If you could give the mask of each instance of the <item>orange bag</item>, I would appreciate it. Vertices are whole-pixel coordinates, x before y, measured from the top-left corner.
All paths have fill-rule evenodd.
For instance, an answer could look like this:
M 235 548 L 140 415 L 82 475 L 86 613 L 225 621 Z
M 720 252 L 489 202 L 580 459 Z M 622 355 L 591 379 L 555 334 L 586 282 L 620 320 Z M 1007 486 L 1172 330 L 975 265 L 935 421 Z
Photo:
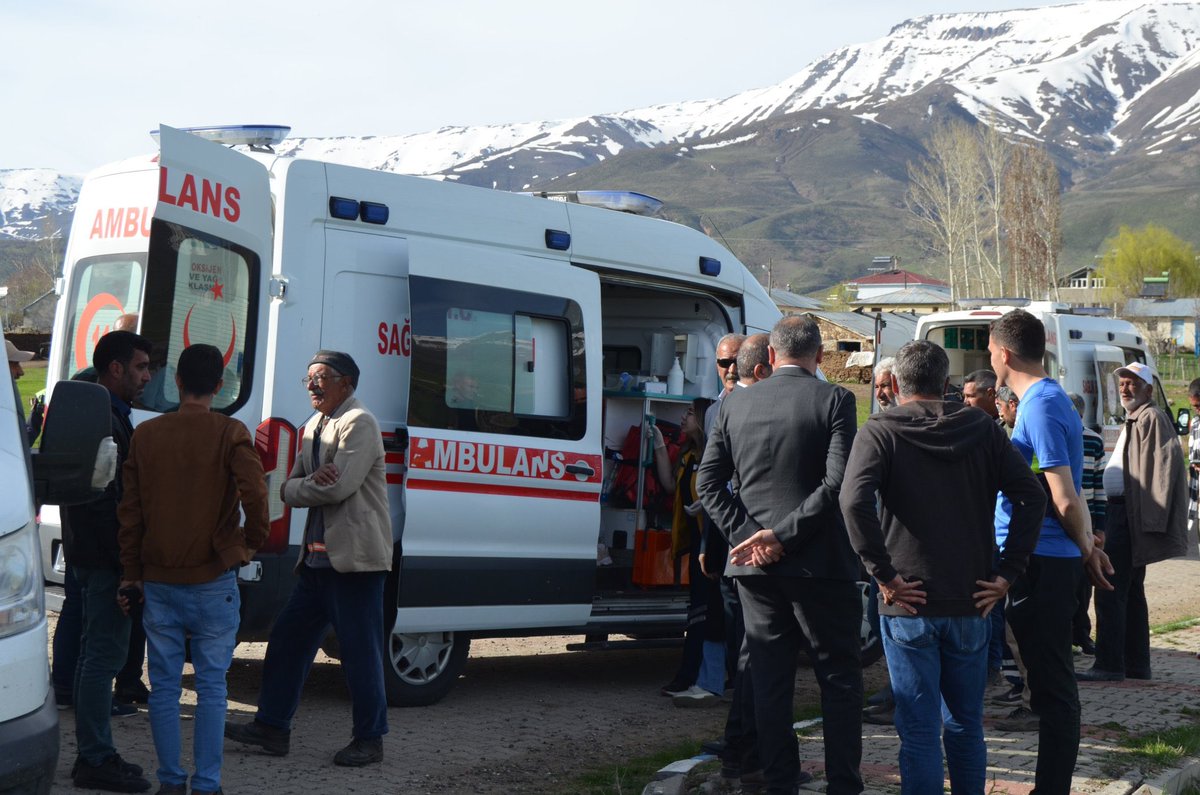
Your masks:
M 636 531 L 634 563 L 632 579 L 634 584 L 642 586 L 657 586 L 688 585 L 690 581 L 689 572 L 690 554 L 685 554 L 677 560 L 671 560 L 671 534 L 669 530 L 651 528 Z

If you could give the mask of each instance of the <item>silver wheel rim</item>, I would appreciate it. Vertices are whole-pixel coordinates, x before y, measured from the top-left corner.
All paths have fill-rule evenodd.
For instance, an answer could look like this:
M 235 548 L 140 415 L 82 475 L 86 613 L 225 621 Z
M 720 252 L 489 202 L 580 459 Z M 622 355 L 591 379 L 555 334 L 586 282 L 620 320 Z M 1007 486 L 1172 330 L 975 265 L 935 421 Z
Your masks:
M 449 632 L 436 633 L 393 634 L 390 643 L 390 657 L 392 666 L 401 680 L 412 685 L 426 685 L 439 677 L 446 670 L 454 645 L 454 632 Z

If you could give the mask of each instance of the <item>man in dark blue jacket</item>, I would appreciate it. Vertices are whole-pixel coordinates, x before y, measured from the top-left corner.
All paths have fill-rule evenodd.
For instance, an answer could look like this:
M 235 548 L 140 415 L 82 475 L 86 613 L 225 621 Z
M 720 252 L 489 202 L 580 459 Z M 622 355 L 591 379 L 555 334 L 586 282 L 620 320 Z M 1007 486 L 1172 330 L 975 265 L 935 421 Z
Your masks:
M 63 542 L 82 596 L 83 630 L 75 681 L 76 732 L 79 757 L 73 774 L 75 786 L 121 792 L 141 792 L 151 786 L 139 767 L 123 761 L 114 747 L 110 725 L 113 681 L 127 658 L 131 623 L 116 602 L 120 576 L 117 507 L 122 496 L 121 473 L 133 431 L 130 417 L 131 405 L 150 379 L 149 360 L 151 342 L 129 331 L 113 331 L 98 340 L 92 359 L 98 383 L 109 391 L 112 405 L 112 436 L 118 447 L 117 477 L 101 497 L 92 502 L 67 508 Z

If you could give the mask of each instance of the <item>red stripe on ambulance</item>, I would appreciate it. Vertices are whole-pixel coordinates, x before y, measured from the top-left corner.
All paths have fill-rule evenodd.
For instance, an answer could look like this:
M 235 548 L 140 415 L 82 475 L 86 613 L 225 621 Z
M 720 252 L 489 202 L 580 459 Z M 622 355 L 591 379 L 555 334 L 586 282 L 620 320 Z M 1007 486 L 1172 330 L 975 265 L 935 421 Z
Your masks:
M 409 465 L 412 473 L 416 477 L 422 471 L 517 477 L 547 481 L 588 482 L 599 483 L 602 478 L 600 455 L 584 455 L 544 449 L 455 440 L 419 438 L 412 442 Z M 567 472 L 567 466 L 579 466 L 591 470 L 591 474 Z

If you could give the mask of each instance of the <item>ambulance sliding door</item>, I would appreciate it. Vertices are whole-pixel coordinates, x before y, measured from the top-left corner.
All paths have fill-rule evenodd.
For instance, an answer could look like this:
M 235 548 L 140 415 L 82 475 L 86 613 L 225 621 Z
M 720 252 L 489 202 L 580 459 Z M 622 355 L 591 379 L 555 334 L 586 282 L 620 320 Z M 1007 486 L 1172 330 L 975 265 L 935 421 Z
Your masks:
M 405 239 L 393 236 L 327 228 L 323 314 L 321 328 L 321 348 L 349 352 L 362 372 L 355 394 L 378 420 L 385 444 L 389 502 L 394 540 L 400 539 L 404 524 L 405 504 L 403 485 L 411 346 L 408 271 L 408 247 Z
M 408 513 L 404 536 L 396 632 L 449 631 L 583 626 L 590 614 L 595 580 L 600 485 L 602 477 L 598 401 L 588 397 L 599 384 L 599 277 L 561 262 L 427 240 L 413 244 L 411 277 L 413 353 L 409 421 L 411 440 L 407 485 Z M 423 262 L 439 264 L 422 274 Z

